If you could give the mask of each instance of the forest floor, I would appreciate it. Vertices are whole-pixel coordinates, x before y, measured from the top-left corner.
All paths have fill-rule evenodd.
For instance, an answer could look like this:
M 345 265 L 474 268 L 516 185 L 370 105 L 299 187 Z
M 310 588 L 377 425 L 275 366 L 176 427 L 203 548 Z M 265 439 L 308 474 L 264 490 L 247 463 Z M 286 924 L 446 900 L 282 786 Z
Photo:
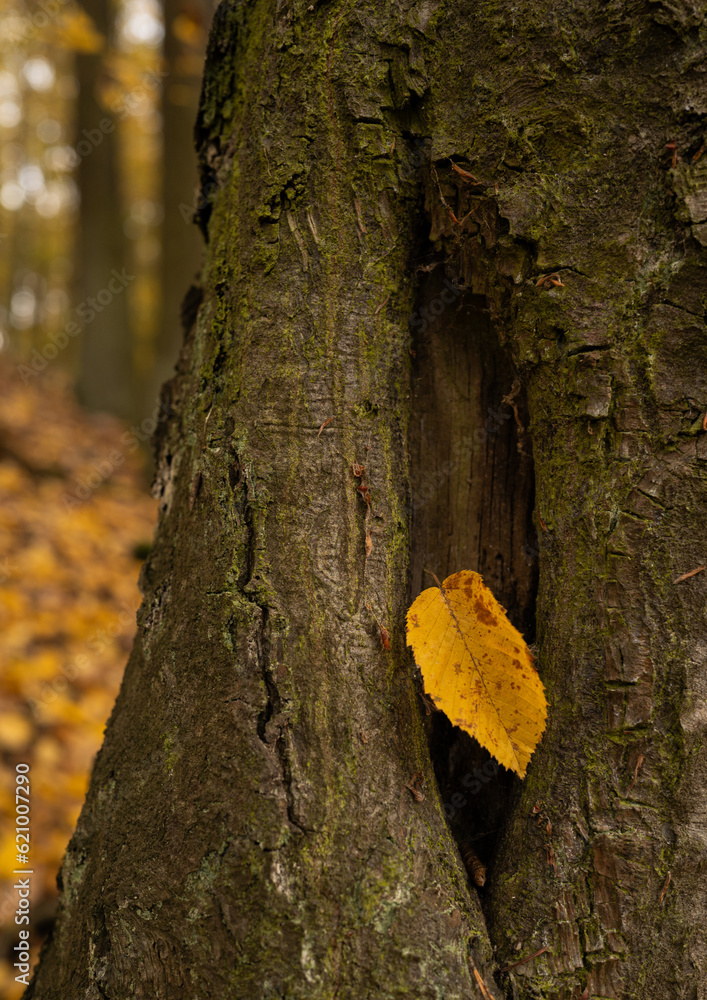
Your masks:
M 0 820 L 0 1000 L 16 1000 L 24 989 L 13 966 L 20 927 L 15 922 L 18 899 L 15 870 L 31 871 L 31 963 L 35 962 L 42 935 L 50 927 L 56 903 L 56 875 L 84 798 L 91 767 L 116 697 L 135 630 L 140 564 L 150 546 L 157 505 L 150 497 L 145 472 L 145 458 L 135 433 L 113 417 L 83 412 L 60 377 L 32 379 L 24 386 L 13 365 L 0 363 Z M 16 838 L 15 779 L 17 764 L 30 765 L 29 864 L 21 862 Z

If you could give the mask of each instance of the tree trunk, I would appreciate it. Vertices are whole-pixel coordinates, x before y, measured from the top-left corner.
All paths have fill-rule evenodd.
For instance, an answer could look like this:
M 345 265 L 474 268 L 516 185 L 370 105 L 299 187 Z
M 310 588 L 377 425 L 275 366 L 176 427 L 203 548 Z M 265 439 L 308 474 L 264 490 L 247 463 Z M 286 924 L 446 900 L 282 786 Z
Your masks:
M 198 182 L 197 163 L 193 148 L 193 133 L 198 104 L 206 34 L 212 11 L 206 0 L 162 0 L 165 34 L 163 52 L 165 77 L 162 92 L 161 108 L 163 124 L 162 143 L 162 200 L 164 215 L 161 227 L 160 314 L 154 353 L 154 362 L 141 387 L 142 409 L 146 414 L 153 411 L 162 385 L 173 373 L 181 345 L 180 311 L 185 292 L 198 275 L 202 254 L 202 239 L 192 220 Z
M 203 191 L 199 217 L 208 242 L 201 288 L 191 292 L 184 349 L 166 397 L 173 414 L 157 441 L 162 509 L 154 551 L 142 575 L 144 598 L 136 645 L 62 872 L 62 912 L 28 997 L 431 998 L 706 998 L 704 862 L 706 673 L 700 627 L 707 575 L 675 581 L 705 559 L 695 540 L 704 515 L 707 272 L 701 259 L 705 197 L 702 13 L 683 0 L 622 5 L 591 2 L 559 9 L 548 3 L 291 4 L 254 0 L 220 6 L 212 32 L 198 131 Z M 406 603 L 425 584 L 422 573 L 478 568 L 535 648 L 550 707 L 548 730 L 523 782 L 498 774 L 472 742 L 425 712 L 403 632 Z M 466 879 L 454 838 L 474 842 L 489 874 L 478 892 Z
M 106 72 L 103 53 L 76 53 L 76 68 L 79 84 L 75 149 L 80 157 L 77 178 L 81 199 L 77 248 L 78 270 L 75 285 L 75 302 L 81 322 L 81 359 L 76 391 L 86 407 L 128 417 L 135 415 L 132 397 L 132 347 L 128 315 L 128 300 L 125 289 L 134 276 L 125 273 L 126 243 L 123 231 L 124 215 L 119 176 L 117 119 L 100 101 L 99 90 L 102 74 Z M 82 4 L 100 32 L 110 39 L 113 25 L 113 6 L 110 0 L 90 0 Z

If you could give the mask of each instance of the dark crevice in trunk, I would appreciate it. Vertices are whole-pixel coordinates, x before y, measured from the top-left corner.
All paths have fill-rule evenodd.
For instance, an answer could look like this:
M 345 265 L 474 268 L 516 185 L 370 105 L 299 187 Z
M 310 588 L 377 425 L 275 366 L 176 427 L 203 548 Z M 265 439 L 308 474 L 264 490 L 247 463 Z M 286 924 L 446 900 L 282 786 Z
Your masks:
M 529 644 L 534 641 L 538 566 L 538 538 L 531 519 L 534 506 L 534 473 L 525 397 L 506 350 L 500 344 L 489 315 L 486 299 L 449 279 L 441 265 L 422 277 L 416 309 L 411 318 L 413 362 L 413 398 L 410 441 L 412 498 L 412 598 L 434 583 L 427 571 L 442 579 L 458 570 L 478 571 Z M 495 847 L 505 824 L 517 778 L 496 763 L 478 743 L 436 710 L 425 721 L 436 776 L 450 827 L 474 881 L 481 883 L 469 847 L 484 865 L 492 865 Z

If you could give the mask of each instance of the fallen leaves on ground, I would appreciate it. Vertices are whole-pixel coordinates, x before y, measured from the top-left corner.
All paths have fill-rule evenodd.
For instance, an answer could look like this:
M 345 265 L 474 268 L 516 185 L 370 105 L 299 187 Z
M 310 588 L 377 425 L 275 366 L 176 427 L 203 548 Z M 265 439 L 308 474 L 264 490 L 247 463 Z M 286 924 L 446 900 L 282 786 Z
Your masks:
M 12 872 L 16 867 L 14 809 L 15 765 L 23 761 L 30 765 L 31 821 L 32 914 L 38 922 L 50 920 L 56 894 L 56 874 L 82 804 L 91 767 L 116 696 L 134 633 L 139 596 L 137 582 L 141 555 L 150 543 L 157 509 L 146 487 L 138 436 L 114 418 L 83 412 L 59 380 L 37 379 L 25 385 L 8 362 L 0 365 L 0 626 L 3 666 L 0 675 L 0 889 L 0 999 L 13 1000 L 22 994 L 10 956 L 19 936 L 14 920 L 17 898 Z M 37 934 L 33 934 L 32 962 L 36 960 Z

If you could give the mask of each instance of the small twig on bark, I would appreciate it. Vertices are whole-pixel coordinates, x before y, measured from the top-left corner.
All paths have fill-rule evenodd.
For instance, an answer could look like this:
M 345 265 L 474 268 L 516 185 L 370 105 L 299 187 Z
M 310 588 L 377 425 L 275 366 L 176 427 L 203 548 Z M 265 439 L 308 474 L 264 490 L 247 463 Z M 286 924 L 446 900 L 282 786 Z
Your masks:
M 418 692 L 422 700 L 425 707 L 426 715 L 428 716 L 432 714 L 432 710 L 429 702 L 424 694 Z
M 641 754 L 638 757 L 632 781 L 628 787 L 626 794 L 627 794 L 631 791 L 635 784 L 637 779 L 638 773 L 645 759 L 645 755 Z
M 564 283 L 561 280 L 559 273 L 555 272 L 541 275 L 536 282 L 536 287 L 542 287 L 548 282 L 554 286 L 559 287 L 565 287 Z
M 371 497 L 366 476 L 366 467 L 354 460 L 352 467 L 352 472 L 355 478 L 360 478 L 360 485 L 355 488 L 361 495 L 367 506 L 370 508 L 371 502 Z
M 424 782 L 424 777 L 422 772 L 416 772 L 411 779 L 405 786 L 412 794 L 416 802 L 420 802 L 424 801 L 424 796 L 420 790 L 416 787 L 415 787 L 418 782 Z
M 698 574 L 703 571 L 707 568 L 705 565 L 701 565 L 696 568 L 676 578 L 673 582 L 675 584 L 682 582 Z
M 475 978 L 484 999 L 485 1000 L 495 1000 L 486 986 L 483 979 L 477 969 L 472 960 L 470 959 Z
M 538 957 L 550 949 L 546 946 L 527 957 L 519 960 L 512 964 L 501 969 L 500 972 L 507 972 Z
M 431 171 L 435 179 L 439 192 L 440 199 L 442 203 L 447 210 L 453 222 L 457 225 L 459 225 L 459 221 L 444 197 L 438 175 L 435 167 L 432 165 Z
M 661 892 L 659 902 L 662 904 L 668 888 L 670 884 L 672 877 L 672 873 L 668 871 L 668 874 Z
M 374 612 L 370 603 L 366 601 L 366 607 L 374 619 L 379 629 L 381 642 L 385 650 L 389 651 L 391 647 L 390 644 L 390 634 L 386 627 L 383 625 Z M 369 554 L 367 550 L 367 559 Z
M 514 414 L 517 426 L 521 434 L 525 434 L 525 429 L 520 418 L 517 405 L 515 401 L 521 389 L 521 385 L 519 380 L 517 377 L 513 382 L 510 390 L 508 394 L 502 397 L 502 405 L 508 405 L 512 407 Z
M 361 208 L 361 204 L 359 200 L 355 199 L 354 204 L 358 222 L 360 229 L 363 234 L 367 234 L 367 229 L 364 223 L 362 216 Z
M 450 160 L 451 166 L 453 170 L 465 180 L 477 186 L 482 186 L 482 182 L 478 181 L 473 174 L 463 169 Z
M 374 312 L 374 315 L 378 316 L 378 314 L 385 306 L 388 302 L 390 298 L 390 292 L 383 301 L 377 307 Z

